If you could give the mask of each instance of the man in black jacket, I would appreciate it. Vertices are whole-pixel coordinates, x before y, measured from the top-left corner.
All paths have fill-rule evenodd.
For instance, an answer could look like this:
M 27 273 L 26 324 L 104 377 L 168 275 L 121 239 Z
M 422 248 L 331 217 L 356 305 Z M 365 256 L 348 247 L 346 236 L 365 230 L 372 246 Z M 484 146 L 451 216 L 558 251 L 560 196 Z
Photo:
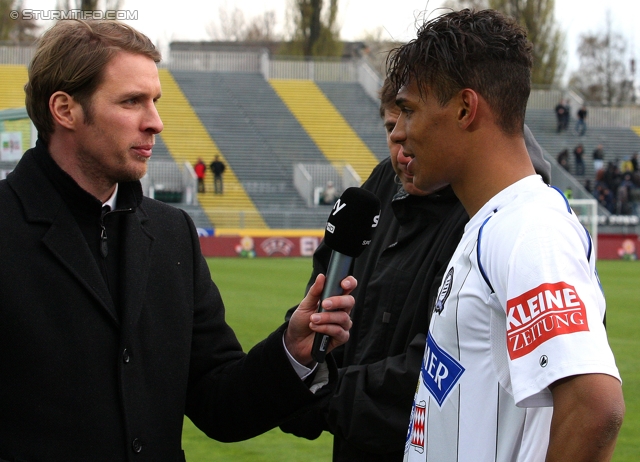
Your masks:
M 224 441 L 247 439 L 270 429 L 331 392 L 331 368 L 315 367 L 310 354 L 315 331 L 331 335 L 331 349 L 347 340 L 355 281 L 351 276 L 341 283 L 346 294 L 322 303 L 329 312 L 316 313 L 324 277 L 320 277 L 291 319 L 246 355 L 224 318 L 224 305 L 201 252 L 195 226 L 185 212 L 143 196 L 139 180 L 145 173 L 156 135 L 164 128 L 154 105 L 162 92 L 156 64 L 161 57 L 147 37 L 117 21 L 60 21 L 43 35 L 29 69 L 29 80 L 25 88 L 27 109 L 40 135 L 36 147 L 27 151 L 13 172 L 0 185 L 0 460 L 53 462 L 184 461 L 180 440 L 185 414 L 208 436 Z
M 401 147 L 389 138 L 400 112 L 395 103 L 396 93 L 387 80 L 381 90 L 380 114 L 384 123 L 390 155 L 375 168 L 362 187 L 376 194 L 382 203 L 378 228 L 370 246 L 353 264 L 352 273 L 357 279 L 359 287 L 353 292 L 357 302 L 352 311 L 353 326 L 349 342 L 334 352 L 339 368 L 339 382 L 334 394 L 305 415 L 281 425 L 281 430 L 310 439 L 317 438 L 325 429 L 334 435 L 333 461 L 402 461 L 412 402 L 423 356 L 431 312 L 444 271 L 462 235 L 468 216 L 450 187 L 429 193 L 416 188 L 406 167 L 410 159 L 404 156 Z M 529 129 L 525 127 L 527 146 L 537 170 L 548 184 L 550 180 L 550 167 Z M 321 242 L 313 257 L 313 271 L 310 282 L 327 268 L 331 250 Z

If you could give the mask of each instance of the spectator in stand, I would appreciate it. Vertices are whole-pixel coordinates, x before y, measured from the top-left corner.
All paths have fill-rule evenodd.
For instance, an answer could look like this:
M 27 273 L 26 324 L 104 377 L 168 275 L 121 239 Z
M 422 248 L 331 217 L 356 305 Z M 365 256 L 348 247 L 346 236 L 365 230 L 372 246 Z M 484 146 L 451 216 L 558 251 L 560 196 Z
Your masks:
M 598 187 L 598 194 L 597 198 L 599 203 L 605 207 L 610 213 L 614 213 L 614 209 L 615 199 L 614 195 L 610 189 L 603 184 Z
M 575 174 L 579 176 L 584 175 L 585 171 L 584 160 L 584 148 L 582 144 L 579 144 L 575 147 L 574 152 Z
M 569 153 L 568 148 L 565 148 L 559 153 L 557 157 L 557 161 L 566 171 L 570 171 L 569 164 Z
M 566 199 L 570 200 L 573 199 L 573 192 L 571 187 L 569 187 L 565 189 L 563 193 L 566 198 Z
M 625 157 L 621 163 L 620 166 L 620 170 L 622 174 L 629 172 L 629 173 L 634 171 L 634 168 L 633 163 L 631 157 Z
M 210 167 L 213 173 L 214 177 L 214 194 L 223 194 L 223 180 L 222 176 L 226 168 L 225 164 L 221 160 L 217 154 L 212 162 L 211 161 Z
M 320 202 L 321 205 L 329 205 L 333 206 L 339 196 L 337 191 L 332 181 L 327 181 L 326 185 L 321 195 Z
M 204 181 L 206 170 L 206 166 L 202 159 L 203 158 L 198 158 L 198 160 L 194 166 L 194 170 L 197 178 L 198 193 L 205 193 L 205 185 Z
M 576 131 L 579 136 L 583 136 L 585 133 L 587 128 L 586 124 L 586 120 L 588 112 L 585 106 L 583 104 L 579 110 L 578 109 L 577 116 Z
M 622 175 L 618 166 L 617 162 L 609 162 L 604 172 L 603 180 L 609 188 L 613 191 L 615 191 L 622 180 Z
M 565 123 L 565 119 L 566 107 L 564 101 L 565 100 L 560 100 L 560 102 L 556 105 L 555 110 L 557 121 L 557 131 L 558 133 L 563 130 Z
M 640 189 L 636 183 L 634 181 L 633 186 L 630 190 L 630 194 L 631 212 L 634 215 L 638 215 L 638 213 L 640 205 Z
M 633 209 L 631 202 L 631 192 L 634 188 L 634 184 L 631 180 L 631 173 L 625 173 L 622 180 L 619 185 L 616 192 L 616 213 L 620 215 L 628 215 L 632 213 Z
M 604 160 L 604 155 L 603 148 L 602 144 L 599 144 L 595 150 L 593 152 L 593 158 L 594 172 L 595 174 L 603 168 Z
M 565 109 L 563 117 L 563 130 L 567 131 L 569 127 L 571 115 L 571 111 L 570 100 L 566 99 L 568 100 L 565 100 Z
M 584 187 L 587 191 L 589 194 L 593 195 L 593 187 L 590 179 L 586 179 L 585 182 Z

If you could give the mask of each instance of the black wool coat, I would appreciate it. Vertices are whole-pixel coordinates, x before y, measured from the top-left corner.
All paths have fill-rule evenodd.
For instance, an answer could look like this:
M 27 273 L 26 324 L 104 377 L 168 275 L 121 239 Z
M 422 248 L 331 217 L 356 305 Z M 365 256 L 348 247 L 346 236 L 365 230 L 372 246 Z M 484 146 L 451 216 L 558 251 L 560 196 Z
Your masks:
M 0 460 L 41 461 L 182 461 L 181 436 L 184 414 L 210 437 L 226 442 L 249 438 L 275 427 L 287 417 L 316 402 L 332 387 L 313 395 L 295 373 L 288 360 L 281 340 L 286 324 L 246 354 L 224 319 L 224 305 L 201 252 L 195 227 L 186 212 L 142 196 L 139 182 L 134 182 L 139 205 L 121 219 L 120 239 L 119 307 L 115 307 L 97 263 L 73 214 L 35 157 L 49 155 L 41 144 L 26 152 L 14 171 L 0 185 Z

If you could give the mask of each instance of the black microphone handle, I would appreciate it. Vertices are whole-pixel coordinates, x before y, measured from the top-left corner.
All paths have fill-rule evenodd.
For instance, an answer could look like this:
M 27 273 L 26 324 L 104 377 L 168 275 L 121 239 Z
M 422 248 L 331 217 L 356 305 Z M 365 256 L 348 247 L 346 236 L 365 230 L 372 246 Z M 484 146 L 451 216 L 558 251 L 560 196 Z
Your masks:
M 353 258 L 336 251 L 332 251 L 327 270 L 325 283 L 318 310 L 319 313 L 325 311 L 322 307 L 322 301 L 327 298 L 337 295 L 341 295 L 343 291 L 340 284 L 343 279 L 348 276 Z M 323 363 L 327 352 L 327 348 L 331 337 L 325 334 L 316 333 L 314 339 L 312 350 L 312 357 L 319 363 Z

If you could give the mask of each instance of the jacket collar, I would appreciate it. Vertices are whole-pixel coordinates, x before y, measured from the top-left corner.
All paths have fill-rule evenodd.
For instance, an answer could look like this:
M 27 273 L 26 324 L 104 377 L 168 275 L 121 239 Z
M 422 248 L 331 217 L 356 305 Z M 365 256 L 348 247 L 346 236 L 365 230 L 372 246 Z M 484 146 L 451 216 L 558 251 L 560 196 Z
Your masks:
M 43 143 L 38 142 L 35 148 L 27 150 L 13 172 L 7 176 L 7 181 L 22 203 L 26 221 L 46 227 L 42 235 L 42 242 L 60 262 L 97 300 L 116 323 L 120 321 L 106 284 L 70 208 L 79 207 L 87 213 L 100 213 L 101 207 L 100 201 L 85 191 L 53 161 Z M 145 227 L 147 216 L 140 206 L 143 198 L 140 182 L 120 183 L 118 197 L 118 208 L 130 211 L 125 220 L 123 247 L 121 266 L 124 270 L 120 277 L 125 283 L 121 297 L 123 316 L 133 316 L 136 320 L 139 315 L 147 281 L 149 256 L 153 236 Z
M 426 196 L 416 196 L 410 195 L 399 185 L 399 189 L 392 200 L 392 208 L 397 220 L 405 227 L 415 226 L 421 228 L 430 223 L 438 222 L 445 218 L 449 213 L 453 205 L 459 202 L 449 185 L 441 190 Z

